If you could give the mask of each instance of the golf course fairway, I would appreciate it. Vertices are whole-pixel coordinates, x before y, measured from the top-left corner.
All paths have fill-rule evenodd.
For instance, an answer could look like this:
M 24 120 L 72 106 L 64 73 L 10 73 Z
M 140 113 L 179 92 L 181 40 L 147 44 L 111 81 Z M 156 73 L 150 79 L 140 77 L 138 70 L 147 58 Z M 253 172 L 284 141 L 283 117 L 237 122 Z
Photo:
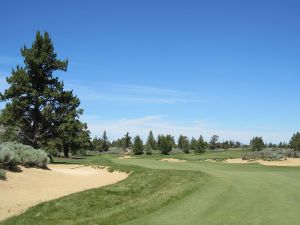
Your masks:
M 111 155 L 91 156 L 77 163 L 101 165 L 131 173 L 127 179 L 116 184 L 105 187 L 84 191 L 34 206 L 21 215 L 10 218 L 0 224 L 69 224 L 129 224 L 134 225 L 139 224 L 155 224 L 186 225 L 201 224 L 205 225 L 212 224 L 246 224 L 277 225 L 300 224 L 299 214 L 300 208 L 300 167 L 283 167 L 265 166 L 258 164 L 233 164 L 218 162 L 205 162 L 205 158 L 225 158 L 234 156 L 239 157 L 238 152 L 227 152 L 223 153 L 207 153 L 200 155 L 191 154 L 187 155 L 182 154 L 172 155 L 172 158 L 185 159 L 185 162 L 179 162 L 160 161 L 165 157 L 158 154 L 124 159 Z

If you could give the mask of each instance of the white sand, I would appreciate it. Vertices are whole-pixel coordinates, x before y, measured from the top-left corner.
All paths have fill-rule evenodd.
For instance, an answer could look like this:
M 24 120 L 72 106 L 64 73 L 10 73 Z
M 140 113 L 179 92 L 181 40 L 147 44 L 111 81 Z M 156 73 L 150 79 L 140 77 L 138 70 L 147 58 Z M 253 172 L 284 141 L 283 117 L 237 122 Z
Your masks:
M 173 158 L 165 158 L 161 159 L 161 161 L 174 162 L 178 163 L 182 162 L 186 162 L 186 160 L 182 160 Z
M 239 158 L 235 159 L 228 159 L 224 162 L 231 163 L 259 163 L 263 165 L 270 166 L 300 166 L 300 158 L 288 158 L 284 160 L 276 161 L 266 161 L 259 159 L 261 160 L 249 160 L 251 161 L 246 160 L 242 160 L 242 158 Z
M 19 214 L 28 208 L 41 202 L 42 202 L 54 199 L 77 192 L 89 189 L 103 186 L 115 183 L 127 178 L 128 174 L 121 172 L 110 172 L 106 169 L 102 169 L 76 165 L 50 164 L 48 166 L 50 170 L 46 170 L 33 168 L 22 168 L 23 171 L 18 173 L 7 172 L 7 181 L 0 181 L 0 193 L 1 197 L 0 212 L 0 220 L 2 220 L 13 215 Z

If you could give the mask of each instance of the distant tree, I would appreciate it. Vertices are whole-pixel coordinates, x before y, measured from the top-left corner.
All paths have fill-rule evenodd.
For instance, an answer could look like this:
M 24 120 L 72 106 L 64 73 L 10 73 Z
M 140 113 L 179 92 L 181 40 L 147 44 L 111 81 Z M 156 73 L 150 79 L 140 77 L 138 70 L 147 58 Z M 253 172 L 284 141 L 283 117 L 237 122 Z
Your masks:
M 217 135 L 213 135 L 210 140 L 210 147 L 212 150 L 217 149 L 218 145 L 219 136 Z
M 263 140 L 262 137 L 253 137 L 253 138 L 250 142 L 251 149 L 254 151 L 259 151 L 263 150 L 263 149 L 265 145 Z
M 147 155 L 151 155 L 152 153 L 152 148 L 150 144 L 148 143 L 146 144 L 144 150 L 145 148 L 145 152 Z
M 134 140 L 132 148 L 134 154 L 137 155 L 143 154 L 143 143 L 140 137 L 138 136 L 137 135 L 134 139 Z
M 229 141 L 224 141 L 222 144 L 222 149 L 226 149 L 225 150 L 230 148 L 230 144 Z
M 181 135 L 180 135 L 178 139 L 178 145 L 177 145 L 179 149 L 181 149 L 182 150 L 184 146 L 185 139 L 188 137 Z
M 102 142 L 100 138 L 94 137 L 94 139 L 92 141 L 92 150 L 95 151 L 100 152 L 102 148 Z
M 235 144 L 235 148 L 241 148 L 242 146 L 241 142 L 237 141 Z
M 300 133 L 298 132 L 296 133 L 292 136 L 292 137 L 290 141 L 290 145 L 293 150 L 294 148 L 294 151 L 300 151 Z
M 109 141 L 107 137 L 106 131 L 104 131 L 101 139 L 101 151 L 108 151 L 109 149 L 109 145 L 110 145 Z
M 205 152 L 206 144 L 201 134 L 199 138 L 196 142 L 195 149 L 194 148 L 195 153 L 203 153 Z
M 190 141 L 190 146 L 191 150 L 195 150 L 197 142 L 197 141 L 193 136 Z
M 122 143 L 123 143 L 122 147 L 123 145 L 123 149 L 125 149 L 130 148 L 130 147 L 132 144 L 131 139 L 132 139 L 129 134 L 129 132 L 127 132 L 124 137 Z
M 157 141 L 158 149 L 160 150 L 162 154 L 167 154 L 172 151 L 172 149 L 174 142 L 174 138 L 170 135 L 159 135 Z
M 152 131 L 150 131 L 148 136 L 147 143 L 151 148 L 151 149 L 156 150 L 157 146 L 156 148 L 156 142 L 154 137 Z

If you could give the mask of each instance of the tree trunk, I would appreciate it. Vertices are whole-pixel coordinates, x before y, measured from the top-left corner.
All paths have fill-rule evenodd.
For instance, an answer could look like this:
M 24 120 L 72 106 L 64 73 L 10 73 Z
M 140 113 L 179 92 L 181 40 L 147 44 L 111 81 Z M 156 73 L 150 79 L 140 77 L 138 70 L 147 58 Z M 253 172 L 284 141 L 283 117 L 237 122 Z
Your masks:
M 65 144 L 64 147 L 64 157 L 67 158 L 69 157 L 69 148 L 68 144 Z

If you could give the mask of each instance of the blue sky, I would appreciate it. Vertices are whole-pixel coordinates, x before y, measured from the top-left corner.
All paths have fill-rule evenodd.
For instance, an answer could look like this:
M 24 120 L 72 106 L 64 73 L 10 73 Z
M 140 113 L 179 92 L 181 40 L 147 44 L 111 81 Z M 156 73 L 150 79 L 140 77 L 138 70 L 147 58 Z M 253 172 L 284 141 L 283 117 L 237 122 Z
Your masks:
M 170 133 L 177 137 L 180 133 L 197 137 L 201 134 L 207 139 L 214 134 L 218 134 L 221 140 L 226 139 L 240 140 L 247 144 L 253 135 L 263 136 L 264 140 L 273 142 L 288 141 L 293 133 L 300 130 L 300 97 L 299 93 L 300 73 L 300 1 L 220 1 L 213 0 L 207 1 L 178 1 L 174 0 L 124 1 L 109 0 L 105 1 L 32 1 L 3 0 L 0 4 L 0 91 L 6 87 L 4 79 L 18 63 L 22 65 L 20 49 L 23 45 L 30 46 L 37 30 L 49 32 L 59 57 L 63 59 L 69 58 L 68 72 L 56 74 L 65 82 L 66 88 L 74 90 L 81 100 L 81 106 L 85 111 L 82 120 L 87 122 L 93 136 L 100 136 L 105 128 L 111 139 L 121 137 L 127 130 L 133 135 L 139 134 L 145 137 L 150 129 L 156 133 Z

